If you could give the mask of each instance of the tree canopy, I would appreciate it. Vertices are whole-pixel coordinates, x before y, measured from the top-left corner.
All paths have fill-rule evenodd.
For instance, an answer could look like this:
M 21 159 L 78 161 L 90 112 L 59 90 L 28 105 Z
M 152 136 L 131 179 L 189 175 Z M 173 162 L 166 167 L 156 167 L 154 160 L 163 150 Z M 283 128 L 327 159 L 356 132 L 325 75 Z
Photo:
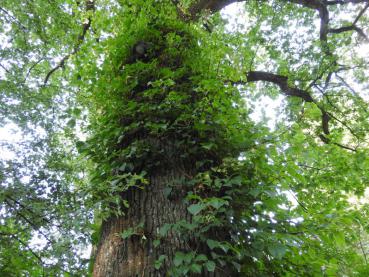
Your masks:
M 2 0 L 0 4 L 0 124 L 12 135 L 0 139 L 2 157 L 0 163 L 0 276 L 136 276 L 138 271 L 153 276 L 295 276 L 369 276 L 369 229 L 366 187 L 369 181 L 368 109 L 369 89 L 368 83 L 369 1 L 365 0 L 207 0 L 88 0 L 22 1 Z M 114 219 L 125 219 L 115 234 L 119 244 L 140 245 L 152 254 L 143 269 L 130 267 L 120 275 L 101 255 L 109 252 L 104 243 L 116 239 L 106 235 Z M 229 17 L 220 12 L 237 2 L 238 12 Z M 277 103 L 278 107 L 272 112 L 264 99 Z

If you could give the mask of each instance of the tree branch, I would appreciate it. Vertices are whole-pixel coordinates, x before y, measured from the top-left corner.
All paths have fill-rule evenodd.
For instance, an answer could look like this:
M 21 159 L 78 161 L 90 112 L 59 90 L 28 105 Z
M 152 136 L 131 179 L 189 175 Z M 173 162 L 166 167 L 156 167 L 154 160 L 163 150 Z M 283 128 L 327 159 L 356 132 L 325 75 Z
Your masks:
M 43 266 L 43 261 L 41 257 L 42 256 L 40 256 L 32 250 L 30 246 L 15 235 L 11 234 L 8 234 L 9 237 L 14 239 L 16 240 L 25 247 L 26 247 L 29 252 L 30 250 L 30 252 L 40 263 L 42 268 L 44 265 Z
M 306 90 L 300 89 L 295 87 L 288 84 L 288 77 L 272 73 L 261 71 L 251 71 L 246 74 L 247 76 L 247 81 L 245 82 L 242 81 L 232 82 L 232 84 L 243 84 L 251 82 L 262 81 L 269 82 L 277 85 L 286 96 L 291 96 L 300 98 L 306 102 L 314 103 L 320 110 L 322 114 L 321 119 L 321 123 L 323 134 L 320 134 L 319 137 L 323 142 L 327 144 L 331 143 L 342 148 L 352 151 L 356 151 L 356 149 L 334 142 L 333 142 L 326 136 L 330 134 L 329 125 L 329 121 L 333 118 L 342 124 L 343 123 L 329 113 L 320 105 L 314 100 L 310 93 Z M 347 128 L 349 126 L 343 125 Z
M 90 14 L 87 19 L 82 25 L 82 31 L 80 35 L 78 36 L 76 44 L 73 49 L 73 51 L 62 58 L 57 65 L 48 72 L 44 80 L 44 84 L 42 85 L 46 86 L 48 82 L 49 79 L 54 72 L 63 67 L 70 57 L 72 55 L 76 54 L 79 50 L 83 42 L 87 32 L 90 28 L 92 19 Z M 94 6 L 94 0 L 86 0 L 85 3 L 85 12 L 94 11 L 95 7 Z
M 355 19 L 353 23 L 353 25 L 357 25 L 356 24 L 359 20 L 361 17 L 365 12 L 368 8 L 369 6 L 369 1 L 359 13 L 357 17 Z
M 6 72 L 9 73 L 9 70 L 4 66 L 0 63 L 0 67 Z
M 6 10 L 4 8 L 0 7 L 0 11 L 2 12 L 10 18 L 11 18 L 11 20 L 7 19 L 4 20 L 6 20 L 10 23 L 14 23 L 20 27 L 20 28 L 23 32 L 27 32 L 27 28 L 23 25 L 20 22 L 17 18 L 12 15 Z
M 348 26 L 344 26 L 339 28 L 329 29 L 328 28 L 328 33 L 332 33 L 336 34 L 345 32 L 350 31 L 355 31 L 363 38 L 367 41 L 369 42 L 369 39 L 361 28 L 356 26 L 357 25 L 352 25 Z
M 335 1 L 326 1 L 326 5 L 339 5 L 337 4 L 342 5 L 351 3 L 353 4 L 364 3 L 368 3 L 368 0 L 337 0 Z
M 324 109 L 317 104 L 308 91 L 297 88 L 289 85 L 288 82 L 288 77 L 271 73 L 260 71 L 251 71 L 247 73 L 247 82 L 264 81 L 270 82 L 276 84 L 281 90 L 285 95 L 290 96 L 298 97 L 307 102 L 313 103 L 321 110 L 322 114 L 322 128 L 325 135 L 330 135 L 329 126 L 329 121 L 331 117 L 329 115 Z
M 23 82 L 27 82 L 26 81 L 28 78 L 31 72 L 44 58 L 41 58 L 38 60 L 31 66 L 30 67 L 27 72 Z
M 240 2 L 244 2 L 248 0 L 199 0 L 193 4 L 189 9 L 188 11 L 192 20 L 194 20 L 198 19 L 202 11 L 207 10 L 208 10 L 213 13 L 220 11 L 223 8 L 233 3 Z
M 16 209 L 16 207 L 10 203 L 6 198 L 4 202 L 9 206 L 12 207 L 17 215 L 30 225 L 31 228 L 35 230 L 35 231 L 40 233 L 48 242 L 48 243 L 53 244 L 54 242 L 45 234 L 40 230 L 40 226 L 39 226 L 26 217 L 26 216 Z
M 307 102 L 314 102 L 314 100 L 308 92 L 304 90 L 294 87 L 290 86 L 288 83 L 288 78 L 284 76 L 266 72 L 260 71 L 251 71 L 247 73 L 247 82 L 261 81 L 265 81 L 273 83 L 277 85 L 278 85 L 285 95 L 298 97 L 302 99 Z

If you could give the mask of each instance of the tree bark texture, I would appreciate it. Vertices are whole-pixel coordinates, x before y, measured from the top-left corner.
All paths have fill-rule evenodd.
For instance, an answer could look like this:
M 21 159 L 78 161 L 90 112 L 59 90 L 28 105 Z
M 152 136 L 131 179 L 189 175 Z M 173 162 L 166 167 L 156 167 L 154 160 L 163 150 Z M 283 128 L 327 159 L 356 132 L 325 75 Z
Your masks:
M 188 205 L 184 201 L 186 194 L 185 185 L 175 185 L 170 195 L 166 195 L 165 190 L 169 185 L 193 176 L 192 164 L 188 161 L 181 160 L 179 152 L 170 147 L 169 143 L 162 148 L 168 153 L 177 153 L 169 156 L 171 165 L 166 164 L 164 168 L 158 168 L 149 178 L 149 184 L 143 189 L 135 188 L 126 193 L 123 197 L 128 200 L 130 207 L 124 216 L 118 217 L 112 217 L 102 223 L 102 228 L 100 242 L 97 248 L 93 272 L 93 277 L 149 277 L 170 276 L 168 272 L 172 266 L 174 256 L 177 251 L 185 252 L 196 250 L 206 254 L 207 248 L 192 235 L 182 236 L 179 232 L 171 230 L 161 240 L 160 245 L 154 247 L 153 242 L 158 236 L 160 228 L 165 224 L 174 224 L 181 220 L 191 221 L 191 216 L 187 209 Z M 125 230 L 137 227 L 142 222 L 144 227 L 128 238 L 124 239 L 119 235 Z M 229 272 L 225 273 L 224 269 L 217 269 L 213 272 L 203 272 L 200 276 L 232 276 Z M 159 270 L 155 269 L 154 264 L 161 254 L 169 257 L 164 261 Z
M 174 256 L 175 251 L 188 249 L 187 242 L 182 240 L 179 234 L 171 231 L 168 234 L 158 247 L 154 248 L 153 242 L 157 237 L 159 229 L 165 224 L 175 223 L 182 219 L 191 220 L 185 205 L 180 197 L 170 200 L 164 195 L 164 189 L 168 183 L 172 182 L 184 176 L 179 167 L 178 170 L 174 169 L 170 169 L 162 174 L 150 177 L 150 185 L 143 190 L 136 189 L 129 192 L 127 196 L 130 206 L 126 215 L 121 217 L 113 217 L 104 222 L 102 228 L 101 241 L 98 247 L 97 254 L 94 267 L 93 276 L 98 277 L 112 277 L 125 276 L 129 277 L 140 276 L 165 276 L 165 272 L 169 269 L 170 263 L 167 259 L 159 270 L 154 269 L 154 262 L 161 255 Z M 118 235 L 128 228 L 134 228 L 142 222 L 145 222 L 141 235 L 133 235 L 125 240 Z M 144 235 L 146 239 L 142 239 Z

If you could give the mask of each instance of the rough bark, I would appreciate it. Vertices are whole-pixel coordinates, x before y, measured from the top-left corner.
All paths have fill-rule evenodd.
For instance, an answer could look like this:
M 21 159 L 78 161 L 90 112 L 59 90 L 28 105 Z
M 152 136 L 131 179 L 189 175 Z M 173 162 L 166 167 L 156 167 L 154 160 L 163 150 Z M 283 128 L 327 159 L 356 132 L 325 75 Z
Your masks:
M 171 232 L 157 248 L 154 248 L 153 242 L 157 237 L 158 230 L 166 223 L 175 223 L 182 219 L 190 220 L 190 218 L 181 197 L 169 200 L 164 194 L 164 189 L 168 183 L 175 181 L 179 178 L 184 177 L 182 172 L 183 168 L 179 165 L 177 169 L 171 169 L 158 175 L 150 177 L 150 185 L 143 190 L 136 189 L 129 192 L 127 198 L 130 204 L 130 207 L 125 216 L 117 217 L 112 217 L 103 223 L 102 228 L 101 242 L 98 248 L 94 267 L 93 276 L 97 277 L 132 276 L 165 276 L 165 272 L 169 269 L 170 264 L 167 260 L 160 270 L 154 269 L 154 262 L 161 255 L 173 256 L 176 251 L 188 249 L 187 242 L 182 240 L 178 233 Z M 142 221 L 144 226 L 139 235 L 133 235 L 125 240 L 118 235 L 128 228 L 134 228 L 141 223 Z
M 149 178 L 149 185 L 143 189 L 134 188 L 122 197 L 129 201 L 130 206 L 125 215 L 118 217 L 112 217 L 103 222 L 102 227 L 100 242 L 97 248 L 93 272 L 93 277 L 147 277 L 172 276 L 168 273 L 173 265 L 173 258 L 177 251 L 186 252 L 196 250 L 201 251 L 207 249 L 191 234 L 184 234 L 172 230 L 162 239 L 159 246 L 154 247 L 153 242 L 157 239 L 160 228 L 166 224 L 174 224 L 181 220 L 191 221 L 191 216 L 187 210 L 188 205 L 184 201 L 186 193 L 185 186 L 181 186 L 179 180 L 189 179 L 194 173 L 191 162 L 182 160 L 178 151 L 173 151 L 169 141 L 161 147 L 168 153 L 175 153 L 169 156 L 171 164 L 158 167 Z M 143 222 L 143 228 L 137 230 L 137 234 L 125 239 L 119 235 L 125 230 L 136 227 Z M 215 272 L 203 272 L 201 276 L 215 277 L 220 276 L 233 276 L 231 273 L 218 268 Z M 155 269 L 154 264 L 161 254 L 168 257 L 162 265 L 159 270 Z M 169 196 L 164 193 L 169 184 L 176 184 Z

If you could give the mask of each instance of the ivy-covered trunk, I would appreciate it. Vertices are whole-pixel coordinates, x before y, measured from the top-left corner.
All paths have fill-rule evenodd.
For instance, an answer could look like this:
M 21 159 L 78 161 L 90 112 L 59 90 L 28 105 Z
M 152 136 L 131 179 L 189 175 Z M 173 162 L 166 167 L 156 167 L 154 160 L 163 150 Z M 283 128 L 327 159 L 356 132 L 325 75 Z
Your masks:
M 195 29 L 186 23 L 168 18 L 160 10 L 161 20 L 139 24 L 141 29 L 131 29 L 131 36 L 124 32 L 117 42 L 126 41 L 126 47 L 112 52 L 105 71 L 101 74 L 93 95 L 96 99 L 96 112 L 91 125 L 95 131 L 85 145 L 80 145 L 95 162 L 95 170 L 92 175 L 91 193 L 100 204 L 98 217 L 102 220 L 100 237 L 94 259 L 93 277 L 124 276 L 182 276 L 199 274 L 203 276 L 232 276 L 233 266 L 226 261 L 237 254 L 237 250 L 232 252 L 232 225 L 237 223 L 232 209 L 228 209 L 234 192 L 232 186 L 241 184 L 231 178 L 237 174 L 229 172 L 223 161 L 236 161 L 239 154 L 239 144 L 243 146 L 247 138 L 247 122 L 244 111 L 237 108 L 237 96 L 232 88 L 217 83 L 217 65 L 212 56 L 201 48 L 201 38 Z M 157 7 L 148 5 L 145 14 L 155 13 Z M 240 136 L 236 145 L 233 140 L 234 133 Z M 232 204 L 238 204 L 233 198 Z
M 192 193 L 194 176 L 196 175 L 195 162 L 180 158 L 187 155 L 176 150 L 171 141 L 163 141 L 158 144 L 166 154 L 152 173 L 146 177 L 148 184 L 141 189 L 133 188 L 120 196 L 130 204 L 124 215 L 120 216 L 112 216 L 105 220 L 102 224 L 100 241 L 96 252 L 93 273 L 94 277 L 173 276 L 193 275 L 210 276 L 233 276 L 231 268 L 217 266 L 210 258 L 211 254 L 206 242 L 196 231 L 199 227 L 199 218 L 194 220 L 194 215 L 201 211 L 196 209 L 196 204 L 190 205 L 192 201 L 187 200 L 188 192 Z M 225 229 L 213 228 L 214 233 L 208 234 L 208 238 L 223 239 L 229 235 Z
M 227 276 L 221 274 L 214 268 L 210 268 L 211 272 L 203 269 L 201 265 L 208 261 L 199 259 L 195 263 L 196 257 L 194 250 L 200 253 L 206 249 L 205 245 L 187 227 L 191 228 L 192 215 L 188 210 L 189 203 L 185 200 L 189 188 L 185 185 L 194 174 L 194 164 L 183 161 L 180 157 L 182 153 L 176 153 L 170 157 L 170 163 L 163 161 L 164 167 L 158 167 L 153 174 L 147 177 L 149 185 L 142 189 L 133 189 L 121 196 L 129 202 L 129 208 L 124 216 L 113 216 L 104 221 L 102 225 L 101 236 L 96 255 L 93 276 L 110 277 L 117 276 L 167 276 L 182 276 L 185 272 L 190 273 L 198 272 L 203 276 Z M 169 154 L 172 149 L 168 146 L 171 142 L 162 148 Z M 215 263 L 208 263 L 207 266 L 214 267 Z M 178 271 L 178 267 L 183 269 Z

